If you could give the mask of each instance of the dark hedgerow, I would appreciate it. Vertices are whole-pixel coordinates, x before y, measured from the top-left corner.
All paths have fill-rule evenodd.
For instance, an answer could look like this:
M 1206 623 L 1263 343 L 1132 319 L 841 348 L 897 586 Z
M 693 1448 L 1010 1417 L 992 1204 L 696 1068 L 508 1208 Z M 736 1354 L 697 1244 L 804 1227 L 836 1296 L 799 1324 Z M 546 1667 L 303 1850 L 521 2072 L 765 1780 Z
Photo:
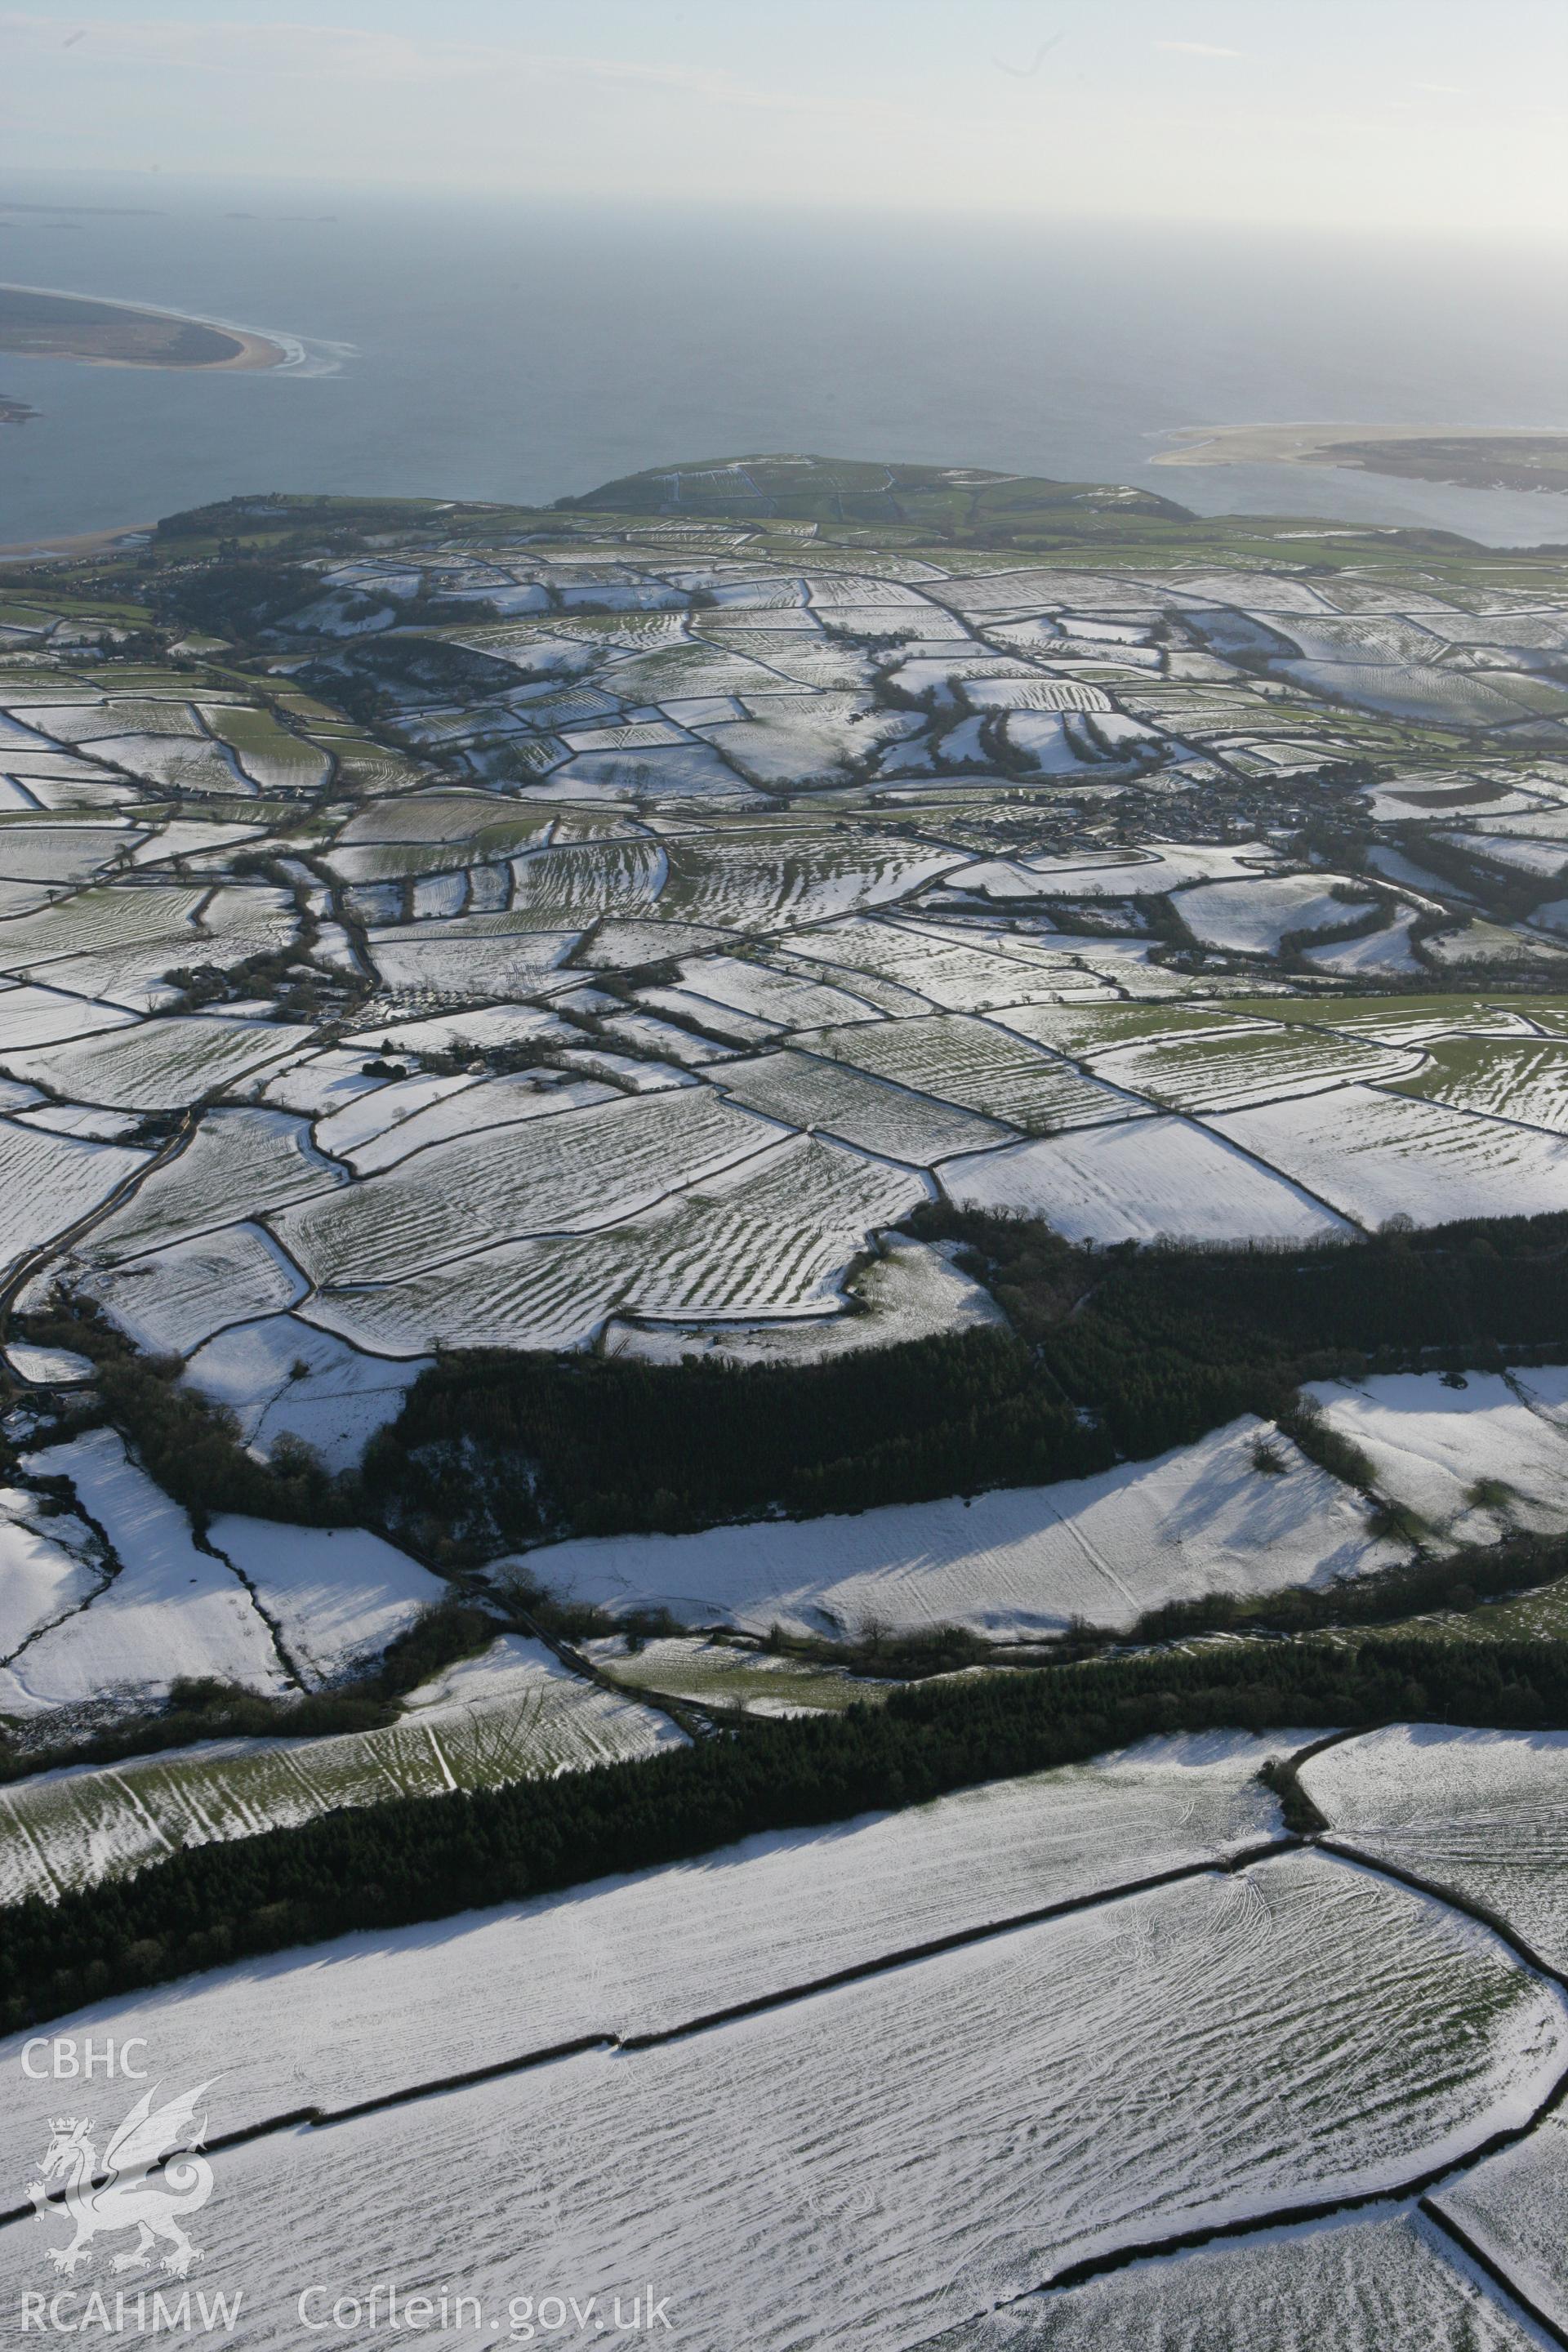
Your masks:
M 506 1628 L 508 1620 L 453 1599 L 428 1607 L 373 1664 L 333 1687 L 279 1698 L 215 1678 L 177 1678 L 162 1706 L 107 1724 L 55 1746 L 19 1746 L 0 1729 L 0 1785 L 65 1765 L 110 1764 L 224 1738 L 316 1738 L 386 1728 L 400 1718 L 399 1700 L 448 1665 L 484 1649 Z
M 299 1827 L 184 1850 L 133 1876 L 0 1913 L 0 2027 L 9 2031 L 96 1999 L 237 1958 L 362 1929 L 385 1929 L 696 1855 L 757 1832 L 818 1825 L 873 1809 L 901 1807 L 989 1780 L 1079 1760 L 1150 1735 L 1215 1727 L 1351 1727 L 1410 1717 L 1518 1728 L 1568 1727 L 1568 1643 L 1474 1644 L 1390 1637 L 1373 1642 L 1240 1643 L 919 1685 L 835 1717 L 752 1724 L 736 1735 L 555 1780 L 342 1811 Z

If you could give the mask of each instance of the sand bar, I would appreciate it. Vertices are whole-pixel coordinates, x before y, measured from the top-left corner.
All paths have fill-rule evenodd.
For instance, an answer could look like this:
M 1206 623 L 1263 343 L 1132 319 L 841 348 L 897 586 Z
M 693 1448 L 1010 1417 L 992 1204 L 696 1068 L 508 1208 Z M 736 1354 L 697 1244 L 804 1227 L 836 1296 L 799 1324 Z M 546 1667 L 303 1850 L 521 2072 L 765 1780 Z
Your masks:
M 94 365 L 145 367 L 206 372 L 270 369 L 285 364 L 292 355 L 283 343 L 256 331 L 132 304 L 14 285 L 0 285 L 0 353 L 16 357 L 66 358 Z
M 1172 446 L 1155 455 L 1151 462 L 1163 466 L 1206 466 L 1290 463 L 1333 464 L 1344 445 L 1464 440 L 1480 443 L 1561 436 L 1562 427 L 1483 427 L 1447 425 L 1369 425 L 1352 422 L 1297 422 L 1281 424 L 1183 427 L 1171 435 Z

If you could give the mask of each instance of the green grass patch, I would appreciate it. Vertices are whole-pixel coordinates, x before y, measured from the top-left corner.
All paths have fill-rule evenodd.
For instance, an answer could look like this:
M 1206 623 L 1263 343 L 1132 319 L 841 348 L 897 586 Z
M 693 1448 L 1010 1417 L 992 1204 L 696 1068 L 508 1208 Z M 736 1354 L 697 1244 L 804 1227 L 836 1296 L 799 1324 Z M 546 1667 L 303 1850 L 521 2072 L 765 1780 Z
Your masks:
M 854 1703 L 878 1704 L 889 1695 L 893 1683 L 872 1681 L 837 1663 L 717 1639 L 677 1636 L 622 1639 L 594 1650 L 595 1662 L 608 1677 L 634 1693 L 650 1692 L 704 1705 L 765 1716 L 799 1712 L 840 1713 Z

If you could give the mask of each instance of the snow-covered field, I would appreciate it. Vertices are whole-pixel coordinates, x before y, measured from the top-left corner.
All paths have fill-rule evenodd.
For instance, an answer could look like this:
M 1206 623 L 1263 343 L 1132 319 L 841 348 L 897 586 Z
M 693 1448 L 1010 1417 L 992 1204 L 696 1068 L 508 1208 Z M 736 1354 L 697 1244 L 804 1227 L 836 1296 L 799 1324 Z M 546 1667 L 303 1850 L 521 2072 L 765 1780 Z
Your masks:
M 858 1148 L 919 1166 L 1013 1140 L 1015 1129 L 960 1108 L 951 1102 L 931 1099 L 820 1053 L 787 1049 L 730 1064 L 713 1080 L 733 1099 L 767 1117 L 799 1126 L 818 1129 Z
M 789 1028 L 802 1028 L 857 1019 L 876 1019 L 878 1007 L 844 988 L 801 978 L 762 963 L 721 955 L 689 959 L 681 967 L 681 986 L 693 996 Z
M 55 1044 L 65 1039 L 128 1024 L 135 1016 L 122 1007 L 99 1003 L 34 983 L 16 982 L 0 991 L 0 1052 L 8 1055 L 17 1050 Z
M 1212 1111 L 1285 1097 L 1301 1098 L 1353 1081 L 1395 1078 L 1418 1068 L 1422 1057 L 1415 1052 L 1300 1028 L 1265 1029 L 1259 1026 L 1193 1037 L 1165 1036 L 1094 1055 L 1093 1067 L 1100 1077 L 1180 1111 Z
M 1440 1043 L 1431 1050 L 1427 1067 L 1403 1082 L 1402 1090 L 1461 1108 L 1542 1128 L 1559 1135 L 1568 1135 L 1568 1051 L 1561 1043 L 1499 1038 L 1483 1043 L 1471 1039 Z
M 473 1789 L 520 1778 L 542 1778 L 644 1756 L 684 1744 L 684 1736 L 666 1716 L 586 1681 L 567 1667 L 542 1643 L 509 1633 L 476 1657 L 461 1661 L 406 1698 L 406 1725 L 375 1738 L 397 1743 L 403 1754 L 423 1740 L 435 1751 L 450 1786 Z
M 900 1009 L 915 1014 L 932 1005 L 957 1012 L 984 1012 L 1054 993 L 1048 975 L 1053 967 L 1023 954 L 1001 951 L 925 927 L 917 929 L 872 919 L 833 926 L 798 938 L 793 944 L 800 956 L 841 969 L 832 976 L 853 988 L 855 974 L 863 973 L 889 981 L 910 992 L 910 1002 Z
M 59 959 L 159 941 L 165 952 L 198 950 L 204 943 L 195 925 L 205 895 L 201 888 L 106 886 L 87 889 L 39 912 L 0 922 L 0 969 L 12 971 L 41 968 Z M 47 984 L 58 985 L 58 974 L 38 971 L 37 977 Z
M 961 1205 L 1040 1216 L 1071 1240 L 1274 1240 L 1305 1243 L 1343 1233 L 1342 1219 L 1303 1188 L 1197 1126 L 1163 1116 L 1095 1127 L 942 1163 L 940 1172 L 944 1190 Z
M 109 1263 L 184 1240 L 191 1235 L 328 1189 L 344 1180 L 344 1171 L 314 1150 L 306 1120 L 277 1110 L 236 1107 L 207 1111 L 184 1150 L 147 1175 L 132 1200 L 95 1228 L 83 1254 L 93 1263 Z
M 1356 1385 L 1320 1382 L 1309 1388 L 1332 1428 L 1360 1447 L 1372 1462 L 1379 1492 L 1415 1513 L 1433 1537 L 1442 1541 L 1488 1543 L 1514 1528 L 1557 1534 L 1568 1529 L 1568 1430 L 1531 1407 L 1527 1392 L 1504 1375 L 1472 1372 L 1449 1379 L 1436 1374 L 1375 1375 Z
M 1397 1548 L 1373 1539 L 1352 1496 L 1281 1441 L 1272 1441 L 1289 1465 L 1284 1477 L 1258 1472 L 1251 1454 L 1266 1425 L 1247 1418 L 1151 1463 L 1131 1464 L 1089 1478 L 812 1520 L 763 1522 L 689 1535 L 582 1538 L 530 1553 L 528 1567 L 553 1590 L 616 1610 L 664 1605 L 687 1624 L 730 1623 L 762 1633 L 775 1621 L 797 1632 L 854 1632 L 868 1620 L 900 1631 L 953 1622 L 1005 1640 L 1063 1632 L 1074 1617 L 1121 1627 L 1161 1601 L 1217 1591 L 1247 1592 L 1366 1572 L 1399 1558 Z
M 268 1458 L 281 1437 L 291 1436 L 312 1447 L 331 1471 L 350 1471 L 356 1466 L 371 1436 L 401 1412 L 408 1389 L 433 1359 L 395 1360 L 366 1355 L 288 1313 L 237 1325 L 216 1335 L 192 1355 L 184 1377 L 204 1395 L 235 1412 L 243 1441 Z
M 954 1104 L 1026 1133 L 1043 1133 L 1136 1115 L 1142 1106 L 1000 1027 L 959 1013 L 893 1022 L 858 1022 L 848 1027 L 805 1032 L 797 1042 L 809 1051 L 847 1063 L 871 1075 Z
M 1568 2324 L 1568 2278 L 1562 2252 L 1568 2234 L 1568 2127 L 1559 2111 L 1546 2116 L 1531 2134 L 1434 2193 L 1433 2202 L 1528 2300 L 1531 2306 L 1555 2325 L 1557 2343 Z
M 776 1320 L 769 1323 L 671 1321 L 637 1323 L 615 1319 L 605 1327 L 600 1344 L 605 1356 L 621 1355 L 649 1362 L 677 1363 L 688 1356 L 717 1356 L 736 1363 L 804 1363 L 980 1327 L 1003 1328 L 1006 1320 L 985 1286 L 958 1267 L 939 1249 L 885 1232 L 875 1236 L 878 1252 L 848 1283 L 847 1293 L 866 1312 Z
M 53 1133 L 0 1117 L 0 1270 L 15 1263 L 44 1243 L 68 1232 L 78 1221 L 103 1204 L 125 1181 L 146 1165 L 146 1156 L 138 1150 Z
M 1384 664 L 1339 660 L 1280 663 L 1280 671 L 1309 689 L 1360 704 L 1379 712 L 1452 727 L 1490 727 L 1521 719 L 1528 715 L 1528 705 L 1509 692 L 1499 690 L 1500 682 L 1430 664 Z
M 510 1243 L 402 1279 L 333 1289 L 305 1307 L 310 1319 L 363 1347 L 390 1355 L 416 1355 L 440 1344 L 574 1347 L 590 1339 L 612 1310 L 662 1320 L 773 1318 L 821 1314 L 841 1301 L 840 1277 L 875 1229 L 904 1216 L 927 1196 L 927 1184 L 917 1173 L 808 1136 L 779 1134 L 760 1121 L 750 1122 L 749 1150 L 699 1184 L 600 1232 L 552 1234 Z
M 517 1233 L 584 1230 L 611 1223 L 778 1140 L 778 1129 L 727 1104 L 707 1089 L 694 1087 L 676 1093 L 610 1101 L 432 1145 L 368 1183 L 280 1213 L 273 1222 L 282 1242 L 318 1279 L 379 1281 L 424 1271 L 432 1262 L 478 1250 Z
M 51 1741 L 198 1675 L 279 1695 L 342 1679 L 449 1588 L 377 1535 L 222 1517 L 198 1533 L 104 1426 L 50 1444 L 51 1389 L 90 1420 L 98 1339 L 31 1317 L 61 1285 L 215 1404 L 263 1460 L 302 1442 L 349 1476 L 440 1349 L 595 1349 L 633 1364 L 802 1365 L 1000 1321 L 960 1248 L 900 1233 L 922 1203 L 1041 1216 L 1072 1242 L 1355 1243 L 1359 1228 L 1563 1212 L 1568 1160 L 1567 695 L 1568 587 L 1550 553 L 1479 559 L 1367 532 L 1117 539 L 1127 488 L 1052 496 L 1051 560 L 984 543 L 991 497 L 1013 518 L 1038 485 L 789 457 L 671 468 L 629 514 L 569 503 L 539 519 L 426 501 L 352 551 L 301 552 L 337 510 L 296 514 L 306 585 L 242 672 L 225 646 L 114 608 L 76 565 L 29 576 L 0 613 L 0 1223 L 7 1433 L 24 1452 L 0 1502 L 0 1710 Z M 258 2343 L 294 2341 L 288 2264 L 469 2264 L 475 2284 L 668 2285 L 697 2345 L 1152 2345 L 1160 2352 L 1510 2352 L 1533 2334 L 1408 2202 L 1038 2291 L 1068 2262 L 1319 2197 L 1384 2194 L 1527 2118 L 1568 2053 L 1563 2000 L 1486 1930 L 1372 1866 L 1423 1872 L 1564 1963 L 1560 1736 L 1405 1729 L 1346 1740 L 1304 1770 L 1342 1851 L 1210 1870 L 1280 1826 L 1251 1739 L 1193 1740 L 389 1937 L 357 1937 L 120 2005 L 160 2037 L 159 2069 L 222 2075 L 217 2130 L 315 2100 L 342 2105 L 588 2035 L 605 2047 L 402 2111 L 223 2155 L 205 2273 L 248 2265 Z M 1327 1421 L 1371 1460 L 1367 1496 L 1249 1419 L 1087 1480 L 832 1517 L 541 1546 L 528 1570 L 615 1612 L 662 1603 L 681 1624 L 912 1632 L 951 1621 L 1016 1644 L 1182 1597 L 1331 1583 L 1436 1546 L 1568 1529 L 1568 1389 L 1561 1369 L 1321 1386 Z M 658 1691 L 771 1712 L 843 1702 L 842 1675 L 686 1634 L 595 1648 L 613 1688 L 513 1634 L 437 1678 L 385 1730 L 332 1741 L 231 1743 L 3 1784 L 0 1894 L 54 1893 L 199 1840 L 655 1753 L 681 1738 Z M 1466 2183 L 1497 2260 L 1551 2267 L 1568 2202 L 1555 2124 Z M 800 1983 L 1060 1901 L 1091 1907 L 800 1999 Z M 610 2049 L 742 2000 L 783 2004 L 659 2048 Z M 33 2087 L 0 2123 L 17 2183 L 38 2157 Z M 1117 1883 L 1173 1870 L 1204 1874 L 1104 1901 Z
M 79 1609 L 40 1632 L 0 1669 L 0 1713 L 26 1717 L 104 1699 L 141 1700 L 163 1697 L 176 1677 L 212 1677 L 278 1696 L 289 1687 L 271 1633 L 239 1579 L 224 1562 L 195 1547 L 185 1515 L 128 1457 L 117 1433 L 99 1430 L 31 1457 L 30 1466 L 44 1475 L 69 1477 L 85 1516 L 104 1532 L 120 1564 L 116 1574 Z
M 1368 1228 L 1401 1214 L 1422 1225 L 1473 1217 L 1541 1214 L 1561 1207 L 1568 1180 L 1568 1139 L 1358 1084 L 1337 1089 L 1327 1103 L 1314 1097 L 1210 1117 L 1208 1126 Z
M 284 1024 L 197 1016 L 144 1023 L 72 1042 L 10 1055 L 8 1066 L 16 1076 L 42 1083 L 72 1099 L 142 1111 L 182 1108 L 222 1088 L 308 1042 L 310 1031 Z
M 614 1100 L 615 1089 L 594 1078 L 566 1078 L 556 1071 L 479 1079 L 469 1076 L 437 1080 L 443 1094 L 421 1106 L 407 1099 L 405 1087 L 434 1082 L 410 1081 L 381 1092 L 405 1096 L 394 1111 L 373 1114 L 352 1129 L 348 1124 L 361 1107 L 357 1103 L 317 1124 L 316 1136 L 320 1148 L 339 1152 L 358 1176 L 374 1175 L 431 1144 L 517 1124 L 523 1120 Z
M 500 996 L 526 1000 L 538 994 L 574 946 L 577 934 L 568 930 L 529 930 L 519 928 L 511 914 L 467 914 L 405 926 L 388 926 L 367 932 L 368 954 L 387 989 L 416 997 L 428 992 L 437 997 Z
M 1128 2266 L 1078 2286 L 1025 2298 L 944 2340 L 953 2352 L 1542 2352 L 1548 2340 L 1416 2207 L 1384 2205 L 1326 2221 L 1281 2229 Z
M 207 1540 L 247 1582 L 303 1681 L 311 1685 L 331 1683 L 382 1650 L 414 1623 L 423 1611 L 449 1598 L 450 1588 L 407 1556 L 363 1528 L 314 1528 L 220 1514 L 212 1522 Z
M 709 1856 L 388 1936 L 361 1935 L 138 1995 L 93 2011 L 95 2032 L 110 2014 L 197 2075 L 224 2070 L 229 2128 L 307 2103 L 330 2108 L 586 2036 L 653 2032 L 918 1945 L 1180 1867 L 1215 1862 L 1279 1834 L 1278 1807 L 1256 1777 L 1259 1761 L 1305 1736 L 1227 1733 L 1150 1741 L 1096 1763 L 987 1785 L 900 1812 L 750 1839 Z M 0 2061 L 17 2080 L 16 2096 L 0 2110 L 0 2160 L 26 2162 L 36 2118 L 47 2115 L 53 2086 L 23 2085 L 9 2042 L 0 2042 Z M 88 1775 L 33 1785 L 85 1790 Z M 274 1759 L 310 1755 L 299 1743 L 268 1751 Z
M 298 1303 L 305 1294 L 306 1283 L 267 1231 L 255 1223 L 239 1223 L 192 1238 L 82 1277 L 79 1286 L 140 1349 L 153 1355 L 186 1355 L 226 1325 L 273 1315 Z
M 1173 903 L 1183 923 L 1204 944 L 1257 955 L 1278 953 L 1283 936 L 1295 933 L 1311 934 L 1345 927 L 1372 911 L 1371 894 L 1358 894 L 1340 877 L 1301 875 L 1205 884 L 1183 891 Z M 1349 890 L 1351 903 L 1331 895 L 1336 879 Z
M 1507 1921 L 1550 1967 L 1568 1968 L 1568 1733 L 1479 1730 L 1422 1724 L 1393 1726 L 1333 1746 L 1301 1767 L 1300 1782 L 1339 1838 L 1373 1861 L 1386 1860 Z
M 10 1659 L 32 1636 L 78 1609 L 103 1582 L 108 1571 L 100 1543 L 83 1521 L 68 1512 L 46 1514 L 36 1493 L 8 1486 L 0 1487 L 0 1656 Z
M 1209 2223 L 1399 2185 L 1526 2117 L 1568 2053 L 1568 2000 L 1526 1971 L 1489 1931 L 1343 1863 L 1308 1853 L 1135 1895 L 650 2049 L 597 2052 L 318 2132 L 301 2130 L 218 2155 L 203 2271 L 245 2280 L 261 2339 L 296 2320 L 299 2288 L 313 2279 L 397 2277 L 410 2294 L 449 2274 L 453 2252 L 431 2220 L 435 2194 L 461 2231 L 464 2286 L 498 2309 L 520 2288 L 519 2242 L 528 2245 L 527 2278 L 605 2296 L 655 2278 L 695 2346 L 911 2346 L 1034 2288 L 1077 2259 Z M 0 2266 L 9 2285 L 36 2245 L 0 2231 Z

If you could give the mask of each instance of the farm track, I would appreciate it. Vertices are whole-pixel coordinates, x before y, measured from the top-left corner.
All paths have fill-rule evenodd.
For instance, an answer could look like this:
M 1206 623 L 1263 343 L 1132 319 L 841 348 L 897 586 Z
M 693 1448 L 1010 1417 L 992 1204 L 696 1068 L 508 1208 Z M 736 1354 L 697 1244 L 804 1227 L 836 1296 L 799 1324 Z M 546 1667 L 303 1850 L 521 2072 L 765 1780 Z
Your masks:
M 152 1174 L 179 1156 L 192 1140 L 209 1101 L 205 1097 L 178 1114 L 178 1125 L 163 1145 L 141 1166 L 131 1172 L 105 1199 L 64 1232 L 54 1235 L 22 1258 L 0 1287 L 0 1345 L 7 1335 L 11 1312 L 20 1293 L 50 1259 L 64 1255 L 81 1238 L 131 1200 Z

